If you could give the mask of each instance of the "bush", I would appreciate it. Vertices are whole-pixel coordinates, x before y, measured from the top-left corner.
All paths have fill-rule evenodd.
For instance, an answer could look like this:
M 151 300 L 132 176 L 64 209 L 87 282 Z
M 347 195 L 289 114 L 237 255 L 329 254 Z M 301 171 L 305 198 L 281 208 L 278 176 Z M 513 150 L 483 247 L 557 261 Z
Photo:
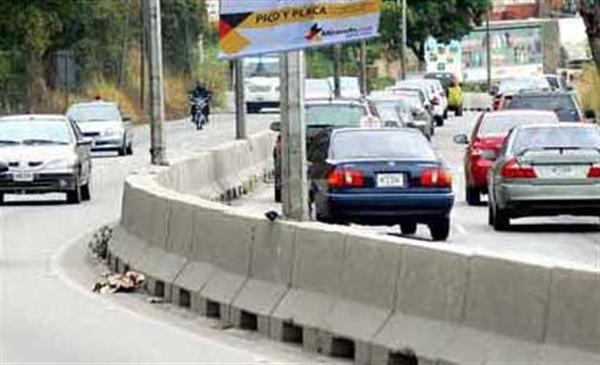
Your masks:
M 208 48 L 204 62 L 198 64 L 195 74 L 197 80 L 203 82 L 213 93 L 212 105 L 218 108 L 222 108 L 226 106 L 226 100 L 225 95 L 230 83 L 229 76 L 229 67 L 227 61 L 221 61 L 216 58 L 217 51 L 213 48 Z
M 382 90 L 389 86 L 391 86 L 395 84 L 395 79 L 391 77 L 374 77 L 376 78 L 371 78 L 371 89 L 374 90 Z
M 188 99 L 187 92 L 191 85 L 190 78 L 182 74 L 177 74 L 166 72 L 164 78 L 165 108 L 165 115 L 167 120 L 179 119 L 187 117 L 189 112 Z
M 126 90 L 118 87 L 115 83 L 99 79 L 91 83 L 91 84 L 86 90 L 83 97 L 76 97 L 82 101 L 86 101 L 93 100 L 96 96 L 100 96 L 103 100 L 117 102 L 124 113 L 131 117 L 133 122 L 143 122 L 144 120 L 142 111 L 138 103 L 136 98 L 132 98 L 130 94 L 126 93 Z

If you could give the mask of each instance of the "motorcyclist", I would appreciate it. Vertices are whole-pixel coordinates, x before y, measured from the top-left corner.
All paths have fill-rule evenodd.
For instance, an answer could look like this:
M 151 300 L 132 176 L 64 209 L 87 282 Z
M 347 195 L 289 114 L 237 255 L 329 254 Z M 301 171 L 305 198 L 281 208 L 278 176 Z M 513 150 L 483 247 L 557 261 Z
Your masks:
M 195 89 L 191 93 L 192 98 L 195 99 L 197 98 L 206 99 L 206 102 L 202 111 L 206 118 L 207 122 L 209 118 L 210 110 L 209 102 L 212 96 L 212 92 L 201 82 L 197 81 Z

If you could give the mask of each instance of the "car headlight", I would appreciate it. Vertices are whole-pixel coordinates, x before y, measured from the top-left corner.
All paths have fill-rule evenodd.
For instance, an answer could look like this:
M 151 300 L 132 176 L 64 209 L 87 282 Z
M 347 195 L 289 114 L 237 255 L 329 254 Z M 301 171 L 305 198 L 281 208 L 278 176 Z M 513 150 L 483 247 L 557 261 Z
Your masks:
M 102 134 L 104 136 L 118 137 L 122 135 L 123 133 L 123 129 L 119 128 L 109 128 L 111 129 L 104 130 Z
M 73 156 L 71 157 L 51 160 L 49 161 L 44 165 L 45 169 L 56 170 L 70 170 L 74 168 L 77 164 L 77 157 Z

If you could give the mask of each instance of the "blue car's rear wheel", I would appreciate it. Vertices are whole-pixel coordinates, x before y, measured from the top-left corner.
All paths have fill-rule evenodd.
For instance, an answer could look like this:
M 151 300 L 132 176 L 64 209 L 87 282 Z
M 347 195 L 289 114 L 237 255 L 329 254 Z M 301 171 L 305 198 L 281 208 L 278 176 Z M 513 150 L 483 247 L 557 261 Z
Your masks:
M 429 224 L 429 227 L 433 241 L 444 241 L 448 238 L 450 229 L 450 221 L 449 217 L 441 217 L 436 219 Z
M 402 234 L 411 235 L 415 233 L 417 229 L 417 223 L 415 222 L 405 222 L 400 224 L 400 227 Z

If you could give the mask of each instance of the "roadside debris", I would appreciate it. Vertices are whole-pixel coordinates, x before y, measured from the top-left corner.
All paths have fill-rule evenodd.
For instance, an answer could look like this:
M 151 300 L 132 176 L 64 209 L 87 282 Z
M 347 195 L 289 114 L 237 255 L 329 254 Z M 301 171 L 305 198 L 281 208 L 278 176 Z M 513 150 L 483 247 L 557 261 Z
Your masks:
M 129 271 L 124 274 L 111 274 L 107 273 L 103 274 L 103 278 L 94 285 L 93 292 L 100 293 L 133 292 L 145 282 L 145 277 L 143 274 L 133 271 Z
M 108 251 L 108 245 L 113 236 L 113 231 L 110 227 L 105 225 L 100 228 L 94 235 L 88 244 L 89 248 L 93 254 L 102 259 L 106 259 Z

